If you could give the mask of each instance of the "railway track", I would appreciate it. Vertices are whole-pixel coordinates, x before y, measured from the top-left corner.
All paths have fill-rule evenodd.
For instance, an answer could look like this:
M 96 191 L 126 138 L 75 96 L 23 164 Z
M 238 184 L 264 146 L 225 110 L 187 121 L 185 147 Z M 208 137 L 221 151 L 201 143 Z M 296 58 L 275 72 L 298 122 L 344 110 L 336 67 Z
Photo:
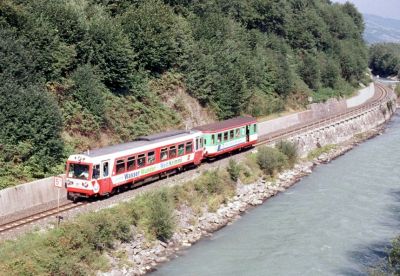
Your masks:
M 376 92 L 373 98 L 372 98 L 361 106 L 350 109 L 343 113 L 327 117 L 317 120 L 311 121 L 288 128 L 282 131 L 273 132 L 273 133 L 259 137 L 259 141 L 256 146 L 273 143 L 280 140 L 286 139 L 292 136 L 309 131 L 329 126 L 333 124 L 338 123 L 357 117 L 381 107 L 381 105 L 386 103 L 389 99 L 389 95 L 388 88 L 380 84 L 375 84 Z M 0 235 L 13 230 L 18 229 L 26 225 L 46 219 L 54 216 L 89 204 L 89 202 L 82 202 L 74 203 L 70 202 L 61 205 L 59 209 L 57 207 L 50 209 L 16 220 L 0 225 Z
M 30 216 L 0 225 L 0 234 L 16 229 L 28 224 L 51 217 L 55 215 L 60 214 L 66 211 L 80 207 L 87 204 L 86 202 L 81 202 L 75 203 L 69 202 L 58 207 L 52 208 L 45 211 L 40 212 Z

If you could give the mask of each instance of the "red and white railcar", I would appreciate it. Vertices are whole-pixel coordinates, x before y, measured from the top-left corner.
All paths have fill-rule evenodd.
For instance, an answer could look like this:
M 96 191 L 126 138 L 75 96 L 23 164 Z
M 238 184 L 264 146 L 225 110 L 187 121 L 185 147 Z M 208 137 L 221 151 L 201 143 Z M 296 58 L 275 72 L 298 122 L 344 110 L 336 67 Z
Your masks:
M 139 184 L 150 179 L 158 178 L 162 175 L 180 170 L 187 166 L 198 165 L 201 163 L 203 152 L 202 132 L 198 131 L 172 131 L 149 136 L 142 137 L 132 142 L 111 146 L 90 151 L 90 152 L 70 156 L 67 161 L 66 184 L 69 199 L 74 199 L 80 197 L 90 197 L 100 195 L 108 195 L 122 186 Z

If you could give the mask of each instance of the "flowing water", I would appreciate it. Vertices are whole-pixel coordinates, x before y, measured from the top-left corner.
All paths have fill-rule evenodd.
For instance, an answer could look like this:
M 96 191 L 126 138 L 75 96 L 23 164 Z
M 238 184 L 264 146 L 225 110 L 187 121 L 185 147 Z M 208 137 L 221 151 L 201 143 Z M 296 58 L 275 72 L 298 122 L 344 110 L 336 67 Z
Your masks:
M 183 252 L 181 256 L 161 266 L 151 275 L 208 275 L 365 275 L 369 266 L 382 262 L 390 242 L 400 231 L 400 116 L 396 115 L 388 126 L 384 134 L 362 144 L 350 152 L 329 164 L 317 167 L 314 172 L 286 192 L 268 200 L 264 205 L 254 209 L 233 224 L 215 233 L 211 238 L 205 239 Z

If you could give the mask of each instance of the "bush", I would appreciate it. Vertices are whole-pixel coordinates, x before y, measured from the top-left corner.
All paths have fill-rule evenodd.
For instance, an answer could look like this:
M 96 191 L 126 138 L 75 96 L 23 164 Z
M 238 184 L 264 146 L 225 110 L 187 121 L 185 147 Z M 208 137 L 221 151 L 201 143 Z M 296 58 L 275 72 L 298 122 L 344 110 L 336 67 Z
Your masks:
M 166 189 L 158 191 L 150 192 L 143 195 L 133 202 L 132 209 L 134 221 L 137 221 L 137 225 L 142 228 L 151 238 L 156 238 L 163 241 L 171 238 L 175 227 L 174 208 L 173 201 L 170 193 L 168 193 Z
M 286 156 L 288 160 L 288 165 L 292 168 L 297 161 L 298 159 L 298 151 L 297 147 L 293 142 L 285 141 L 281 141 L 277 143 L 276 148 Z
M 392 249 L 390 250 L 389 257 L 389 264 L 392 270 L 393 273 L 394 271 L 394 275 L 399 275 L 400 273 L 400 237 L 398 237 L 392 241 Z
M 281 170 L 286 166 L 288 161 L 286 156 L 281 152 L 277 149 L 268 147 L 262 147 L 258 150 L 257 157 L 257 163 L 264 173 L 273 177 L 275 173 Z
M 227 170 L 229 174 L 231 179 L 235 182 L 237 181 L 240 175 L 241 170 L 241 166 L 235 161 L 236 160 L 230 159 L 229 162 L 227 169 Z

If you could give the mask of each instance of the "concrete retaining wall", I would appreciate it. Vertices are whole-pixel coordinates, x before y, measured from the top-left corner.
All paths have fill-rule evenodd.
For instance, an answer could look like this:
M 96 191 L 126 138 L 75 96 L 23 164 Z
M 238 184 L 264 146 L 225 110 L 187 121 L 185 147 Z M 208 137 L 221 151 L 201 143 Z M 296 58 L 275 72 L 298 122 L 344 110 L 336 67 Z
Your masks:
M 59 188 L 54 187 L 54 177 L 47 178 L 32 182 L 11 187 L 0 191 L 0 217 L 15 213 L 44 204 L 57 200 L 57 189 Z M 66 188 L 60 188 L 60 198 L 65 199 L 66 197 Z
M 299 124 L 303 124 L 311 121 L 320 119 L 337 114 L 344 112 L 349 108 L 355 107 L 360 105 L 364 103 L 373 97 L 375 91 L 375 87 L 372 82 L 369 86 L 359 91 L 357 96 L 351 98 L 346 100 L 341 100 L 331 99 L 324 103 L 315 103 L 310 105 L 309 110 L 301 112 L 262 122 L 259 123 L 259 136 L 266 135 L 269 133 L 277 131 Z
M 357 106 L 358 106 L 364 103 L 368 100 L 373 97 L 375 91 L 374 89 L 374 85 L 372 82 L 369 86 L 361 90 L 360 90 L 358 95 L 347 100 L 346 103 L 347 107 L 350 108 Z

